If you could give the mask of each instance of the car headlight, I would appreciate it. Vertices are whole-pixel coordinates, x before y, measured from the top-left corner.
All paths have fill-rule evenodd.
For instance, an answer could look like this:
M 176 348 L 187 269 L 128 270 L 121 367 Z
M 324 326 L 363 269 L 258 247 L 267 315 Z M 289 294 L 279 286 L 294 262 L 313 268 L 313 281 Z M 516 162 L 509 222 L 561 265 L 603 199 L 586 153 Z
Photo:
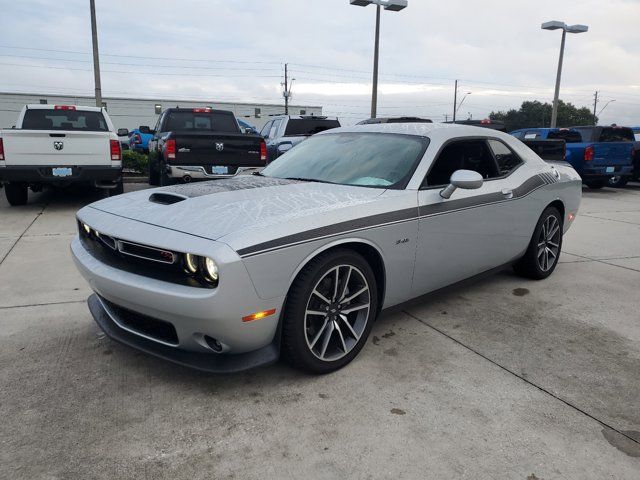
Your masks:
M 205 279 L 209 282 L 213 284 L 217 284 L 219 278 L 218 271 L 218 267 L 214 260 L 210 258 L 206 257 L 203 260 L 203 269 L 202 273 Z
M 82 222 L 82 227 L 87 235 L 89 235 L 91 231 L 91 229 L 87 224 L 83 223 Z
M 197 263 L 197 258 L 194 254 L 187 253 L 184 258 L 185 260 L 185 268 L 187 272 L 191 274 L 195 274 L 197 271 L 198 266 Z

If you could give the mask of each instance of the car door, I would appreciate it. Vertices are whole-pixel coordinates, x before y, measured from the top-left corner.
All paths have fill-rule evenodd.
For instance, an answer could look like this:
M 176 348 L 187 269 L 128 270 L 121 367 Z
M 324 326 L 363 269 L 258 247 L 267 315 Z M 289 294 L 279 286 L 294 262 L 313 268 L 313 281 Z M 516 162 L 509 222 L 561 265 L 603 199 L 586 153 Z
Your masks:
M 413 287 L 413 295 L 420 295 L 462 280 L 506 263 L 518 256 L 528 244 L 528 216 L 520 213 L 527 205 L 516 200 L 514 188 L 526 179 L 526 173 L 518 171 L 523 162 L 514 152 L 501 141 L 491 140 L 492 146 L 486 138 L 463 138 L 447 142 L 437 155 L 418 193 L 419 211 L 419 227 Z M 449 199 L 442 198 L 439 193 L 449 182 L 450 174 L 459 169 L 478 171 L 484 177 L 483 186 L 474 190 L 457 189 Z M 498 166 L 496 155 L 501 156 L 502 166 Z

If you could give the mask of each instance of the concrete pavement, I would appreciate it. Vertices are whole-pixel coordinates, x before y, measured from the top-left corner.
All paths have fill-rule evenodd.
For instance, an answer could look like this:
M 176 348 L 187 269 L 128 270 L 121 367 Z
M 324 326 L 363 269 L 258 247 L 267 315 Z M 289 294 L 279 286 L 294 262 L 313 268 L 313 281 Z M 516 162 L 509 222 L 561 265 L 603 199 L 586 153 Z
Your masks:
M 84 302 L 90 291 L 72 264 L 67 246 L 75 231 L 74 210 L 97 198 L 88 192 L 37 194 L 25 208 L 9 208 L 2 194 L 0 206 L 0 478 L 24 479 L 113 478 L 175 479 L 226 478 L 339 478 L 636 479 L 640 477 L 640 318 L 637 307 L 640 278 L 640 185 L 622 189 L 585 190 L 581 211 L 565 241 L 561 262 L 553 276 L 542 282 L 523 280 L 508 271 L 383 316 L 375 325 L 368 345 L 350 366 L 329 376 L 309 377 L 281 364 L 233 376 L 210 376 L 169 364 L 111 342 L 95 327 Z

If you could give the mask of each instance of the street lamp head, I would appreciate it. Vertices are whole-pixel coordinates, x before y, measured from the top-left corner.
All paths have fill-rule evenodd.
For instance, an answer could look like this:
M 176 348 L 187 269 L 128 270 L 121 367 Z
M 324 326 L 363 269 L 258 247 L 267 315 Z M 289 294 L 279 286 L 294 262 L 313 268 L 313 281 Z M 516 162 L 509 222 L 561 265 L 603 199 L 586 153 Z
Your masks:
M 583 33 L 588 31 L 588 26 L 584 25 L 577 24 L 577 25 L 566 26 L 565 30 L 570 33 Z
M 350 4 L 352 5 L 365 7 L 373 3 L 371 0 L 350 0 Z
M 563 22 L 559 21 L 550 21 L 542 24 L 541 27 L 542 29 L 549 30 L 565 29 L 567 25 Z
M 400 11 L 407 7 L 408 5 L 408 1 L 406 0 L 388 0 L 384 6 L 384 9 L 390 11 Z

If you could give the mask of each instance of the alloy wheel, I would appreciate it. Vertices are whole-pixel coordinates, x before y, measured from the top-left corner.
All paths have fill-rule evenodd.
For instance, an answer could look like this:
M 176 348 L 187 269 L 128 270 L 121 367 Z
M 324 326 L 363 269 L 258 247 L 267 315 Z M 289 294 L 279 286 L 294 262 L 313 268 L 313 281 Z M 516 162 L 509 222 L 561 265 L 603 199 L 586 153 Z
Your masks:
M 333 267 L 323 274 L 310 293 L 306 306 L 304 324 L 305 337 L 307 346 L 314 356 L 323 361 L 335 361 L 345 356 L 356 346 L 366 327 L 370 315 L 371 303 L 370 287 L 363 272 L 353 265 L 342 264 Z
M 561 233 L 562 235 L 560 222 L 555 215 L 549 215 L 545 220 L 542 225 L 539 236 L 538 241 L 537 259 L 538 265 L 543 272 L 549 271 L 555 264 L 558 258 L 560 247 Z

